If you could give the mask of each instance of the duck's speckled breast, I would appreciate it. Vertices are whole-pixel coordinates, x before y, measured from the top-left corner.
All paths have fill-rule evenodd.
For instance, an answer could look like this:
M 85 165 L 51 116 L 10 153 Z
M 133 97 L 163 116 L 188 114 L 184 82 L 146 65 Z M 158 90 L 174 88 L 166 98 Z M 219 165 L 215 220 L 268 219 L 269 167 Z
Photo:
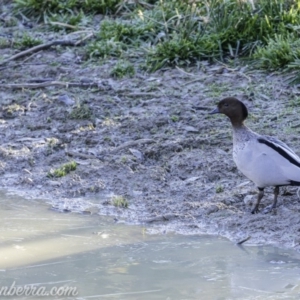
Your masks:
M 254 148 L 250 145 L 257 143 L 257 141 L 258 135 L 245 126 L 242 126 L 237 128 L 233 128 L 233 159 L 237 166 L 239 170 L 247 176 L 249 176 L 248 172 L 249 168 L 249 164 L 251 164 L 252 156 L 252 154 L 251 149 Z
M 240 152 L 244 150 L 246 146 L 249 142 L 254 141 L 258 138 L 258 135 L 245 126 L 244 125 L 240 127 L 234 127 L 233 130 L 233 157 L 235 158 L 239 153 Z

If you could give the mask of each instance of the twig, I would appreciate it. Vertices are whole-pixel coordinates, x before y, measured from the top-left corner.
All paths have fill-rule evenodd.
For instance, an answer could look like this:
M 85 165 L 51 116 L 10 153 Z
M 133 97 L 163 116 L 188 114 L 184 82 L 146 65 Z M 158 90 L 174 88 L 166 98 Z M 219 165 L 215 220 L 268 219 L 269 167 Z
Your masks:
M 48 87 L 53 86 L 55 86 L 72 87 L 84 87 L 88 88 L 93 87 L 99 88 L 100 86 L 99 82 L 86 83 L 80 82 L 67 82 L 53 81 L 49 81 L 51 82 L 33 83 L 29 83 L 9 84 L 0 84 L 0 88 L 4 88 L 21 89 L 35 89 Z
M 0 71 L 8 68 L 14 68 L 28 66 L 35 65 L 33 66 L 42 65 L 47 65 L 47 63 L 46 62 L 38 63 L 27 63 L 21 62 L 23 63 L 18 63 L 7 65 L 3 67 L 0 68 Z
M 123 144 L 110 150 L 104 149 L 106 150 L 99 151 L 99 154 L 97 155 L 108 154 L 112 154 L 117 152 L 126 148 L 131 148 L 141 144 L 148 144 L 155 143 L 155 140 L 151 139 L 138 139 L 140 140 L 135 140 L 123 143 Z
M 185 86 L 191 84 L 192 84 L 198 81 L 202 81 L 205 79 L 202 77 L 195 79 L 191 81 L 189 81 L 184 84 Z M 212 75 L 209 75 L 204 78 L 206 79 L 210 77 L 212 77 Z
M 83 27 L 74 26 L 72 25 L 60 22 L 56 22 L 52 21 L 54 22 L 48 22 L 52 25 L 55 25 L 64 27 L 72 29 L 83 28 Z
M 249 236 L 244 239 L 236 243 L 237 245 L 241 245 L 245 242 L 249 240 L 251 237 L 252 236 Z
M 68 150 L 66 150 L 65 153 L 70 156 L 75 157 L 79 157 L 85 159 L 97 159 L 97 157 L 93 155 L 86 154 L 80 153 L 74 151 Z
M 197 75 L 190 73 L 187 72 L 177 66 L 176 65 L 176 69 L 182 73 L 189 76 L 196 77 Z
M 168 221 L 175 218 L 179 217 L 179 215 L 177 214 L 167 214 L 165 215 L 161 215 L 151 218 L 146 219 L 142 222 L 146 223 L 150 223 L 164 221 Z
M 125 96 L 130 97 L 143 97 L 147 96 L 152 97 L 158 97 L 162 96 L 157 93 L 149 92 L 134 92 L 132 93 L 125 94 Z M 127 90 L 126 91 L 127 93 Z
M 12 56 L 6 60 L 0 62 L 0 65 L 3 65 L 9 62 L 10 61 L 18 59 L 30 54 L 46 49 L 50 48 L 50 47 L 59 45 L 66 46 L 77 46 L 78 44 L 78 42 L 66 40 L 58 40 L 48 43 L 39 45 L 18 53 L 17 54 Z M 82 42 L 84 39 L 80 41 Z
M 24 59 L 22 63 L 23 65 L 25 63 L 39 53 L 36 53 L 38 52 L 34 53 L 33 53 Z
M 211 110 L 211 108 L 204 106 L 192 106 L 192 109 L 206 111 Z
M 75 46 L 77 46 L 83 42 L 84 41 L 88 39 L 89 39 L 89 38 L 94 36 L 94 33 L 91 33 L 89 34 L 80 40 L 75 43 Z
M 55 78 L 50 78 L 51 77 L 47 78 L 32 78 L 27 81 L 30 83 L 38 83 L 55 81 Z
M 241 72 L 236 69 L 229 68 L 226 64 L 223 63 L 218 61 L 218 63 L 219 63 L 224 66 L 225 70 L 226 69 L 230 72 L 235 73 L 241 76 L 246 78 L 246 80 L 247 78 L 249 82 L 253 82 L 252 81 L 251 77 Z
M 94 31 L 90 29 L 86 29 L 84 30 L 80 30 L 71 32 L 65 36 L 72 36 L 76 35 L 75 36 L 80 34 L 87 33 L 89 34 L 92 33 L 94 34 Z
M 153 143 L 156 141 L 152 139 L 138 139 L 140 140 L 135 140 L 127 142 L 117 147 L 112 150 L 111 149 L 111 153 L 117 152 L 126 148 L 128 148 L 136 146 L 140 144 L 148 144 Z

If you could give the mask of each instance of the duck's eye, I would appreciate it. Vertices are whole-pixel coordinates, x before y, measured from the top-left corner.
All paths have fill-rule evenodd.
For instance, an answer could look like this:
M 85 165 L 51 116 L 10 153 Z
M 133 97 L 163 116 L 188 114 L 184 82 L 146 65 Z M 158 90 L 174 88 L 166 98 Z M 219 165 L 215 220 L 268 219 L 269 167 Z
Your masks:
M 224 103 L 224 107 L 228 107 L 230 105 L 228 103 Z

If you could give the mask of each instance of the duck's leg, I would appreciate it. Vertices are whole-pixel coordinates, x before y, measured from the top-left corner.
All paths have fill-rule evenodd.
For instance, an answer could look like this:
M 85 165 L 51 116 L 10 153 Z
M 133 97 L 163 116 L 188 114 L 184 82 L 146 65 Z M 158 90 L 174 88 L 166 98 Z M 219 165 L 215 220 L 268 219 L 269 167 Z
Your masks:
M 256 202 L 255 205 L 251 211 L 252 214 L 258 213 L 259 211 L 258 209 L 260 202 L 264 195 L 264 188 L 259 188 L 258 186 L 259 194 L 258 192 L 258 197 Z
M 274 197 L 273 204 L 265 208 L 264 211 L 265 214 L 271 212 L 273 208 L 274 209 L 275 209 L 277 204 L 277 200 L 279 193 L 279 186 L 275 186 L 274 191 Z

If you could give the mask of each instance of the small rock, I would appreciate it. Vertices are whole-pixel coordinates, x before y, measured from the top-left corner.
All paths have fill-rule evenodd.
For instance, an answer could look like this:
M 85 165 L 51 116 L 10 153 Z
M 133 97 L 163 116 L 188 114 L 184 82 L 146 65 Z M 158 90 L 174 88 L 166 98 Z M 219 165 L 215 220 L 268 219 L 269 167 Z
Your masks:
M 218 154 L 223 155 L 228 155 L 228 153 L 227 152 L 223 150 L 218 148 L 217 151 Z
M 294 247 L 300 245 L 300 238 L 299 237 L 296 237 L 295 239 L 294 237 L 293 244 Z
M 69 51 L 67 51 L 63 53 L 60 57 L 61 60 L 64 61 L 70 61 L 74 60 L 75 56 L 76 56 L 73 52 Z
M 236 186 L 237 188 L 242 187 L 249 184 L 250 182 L 251 181 L 247 181 L 243 182 Z
M 225 199 L 220 202 L 226 205 L 226 206 L 230 206 L 232 203 L 233 202 L 229 199 Z
M 144 159 L 144 155 L 139 150 L 131 148 L 129 148 L 129 150 L 133 156 L 135 156 L 137 159 L 142 160 Z
M 300 127 L 300 123 L 295 123 L 297 124 L 291 125 L 291 128 L 299 128 Z
M 146 109 L 139 107 L 135 107 L 131 109 L 130 108 L 130 112 L 134 115 L 140 115 L 146 112 Z
M 201 178 L 202 177 L 196 176 L 195 177 L 191 177 L 186 179 L 185 181 L 186 183 L 190 183 L 195 181 Z
M 252 205 L 254 201 L 253 200 L 253 195 L 246 195 L 243 200 L 244 204 L 248 206 L 251 206 Z
M 59 186 L 62 184 L 60 182 L 56 181 L 49 180 L 48 183 L 50 186 Z
M 187 126 L 183 126 L 182 129 L 186 130 L 188 132 L 195 133 L 199 133 L 199 130 L 196 128 L 195 127 L 186 125 Z
M 212 205 L 206 210 L 206 214 L 208 215 L 219 211 L 219 207 L 216 205 Z
M 76 102 L 72 99 L 66 94 L 61 94 L 63 95 L 59 95 L 57 99 L 59 99 L 57 100 L 65 104 L 66 105 L 71 106 L 69 105 L 74 105 L 75 103 Z

